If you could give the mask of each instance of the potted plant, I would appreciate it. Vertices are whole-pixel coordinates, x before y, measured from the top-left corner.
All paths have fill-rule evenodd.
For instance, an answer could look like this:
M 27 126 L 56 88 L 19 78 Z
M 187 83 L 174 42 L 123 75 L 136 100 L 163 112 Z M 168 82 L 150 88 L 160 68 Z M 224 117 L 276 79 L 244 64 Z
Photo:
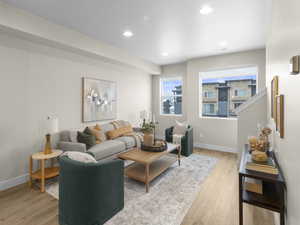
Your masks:
M 153 146 L 154 142 L 154 134 L 155 124 L 152 122 L 146 123 L 148 122 L 143 122 L 143 124 L 141 130 L 144 134 L 144 145 L 147 146 Z

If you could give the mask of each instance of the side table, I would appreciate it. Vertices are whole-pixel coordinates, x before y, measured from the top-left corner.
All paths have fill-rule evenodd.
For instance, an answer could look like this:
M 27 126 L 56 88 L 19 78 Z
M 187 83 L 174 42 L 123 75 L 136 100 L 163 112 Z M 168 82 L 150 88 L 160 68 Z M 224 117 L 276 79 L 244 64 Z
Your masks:
M 62 150 L 55 150 L 57 149 L 53 150 L 51 154 L 45 154 L 42 152 L 34 153 L 34 154 L 30 156 L 29 164 L 30 176 L 29 182 L 29 186 L 32 187 L 32 182 L 35 178 L 36 179 L 40 180 L 41 184 L 40 188 L 41 192 L 45 192 L 45 180 L 59 175 L 59 167 L 55 167 L 54 164 L 54 159 L 58 157 L 58 156 L 62 154 Z M 37 171 L 33 172 L 33 160 L 39 160 L 40 162 L 40 167 Z M 51 161 L 51 167 L 46 168 L 45 165 L 45 161 L 50 159 Z
M 269 157 L 273 158 L 276 165 L 279 170 L 279 175 L 274 175 L 246 169 L 247 161 L 247 155 L 251 153 L 249 153 L 249 145 L 245 145 L 245 148 L 242 155 L 241 160 L 239 171 L 239 225 L 243 225 L 243 203 L 249 204 L 263 208 L 280 213 L 280 225 L 285 225 L 285 217 L 286 209 L 285 205 L 286 185 L 283 175 L 275 155 L 272 151 Z M 263 189 L 263 194 L 259 194 L 245 190 L 244 185 L 244 181 L 246 177 L 251 178 L 257 179 L 262 181 Z

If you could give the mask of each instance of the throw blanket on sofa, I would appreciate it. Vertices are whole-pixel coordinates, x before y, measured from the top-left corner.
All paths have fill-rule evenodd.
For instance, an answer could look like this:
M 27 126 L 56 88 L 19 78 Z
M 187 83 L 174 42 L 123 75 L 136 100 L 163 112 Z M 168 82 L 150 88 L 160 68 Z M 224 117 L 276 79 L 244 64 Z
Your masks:
M 143 140 L 143 135 L 139 133 L 132 132 L 128 133 L 127 133 L 122 136 L 127 136 L 132 137 L 134 138 L 136 143 L 136 147 L 139 148 L 141 147 L 141 144 Z M 117 121 L 112 121 L 111 123 L 114 127 L 115 129 L 119 129 L 123 127 L 125 127 L 129 125 L 130 125 L 130 123 L 123 120 L 115 120 Z
M 136 143 L 136 147 L 139 148 L 141 147 L 141 144 L 143 140 L 143 135 L 138 133 L 136 133 L 132 132 L 134 133 L 130 133 L 123 135 L 125 136 L 129 136 L 134 138 Z

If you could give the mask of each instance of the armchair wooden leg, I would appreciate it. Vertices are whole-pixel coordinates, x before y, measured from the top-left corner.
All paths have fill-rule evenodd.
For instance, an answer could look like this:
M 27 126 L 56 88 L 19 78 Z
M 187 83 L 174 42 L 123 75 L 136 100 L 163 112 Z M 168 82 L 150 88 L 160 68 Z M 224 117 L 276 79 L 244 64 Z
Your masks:
M 179 146 L 178 149 L 178 164 L 180 167 L 181 163 L 181 146 Z

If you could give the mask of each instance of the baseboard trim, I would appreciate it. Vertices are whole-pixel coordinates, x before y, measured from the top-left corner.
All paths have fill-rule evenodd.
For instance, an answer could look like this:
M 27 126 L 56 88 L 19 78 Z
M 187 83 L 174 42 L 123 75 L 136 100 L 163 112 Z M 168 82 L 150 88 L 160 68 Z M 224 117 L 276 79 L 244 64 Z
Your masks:
M 24 183 L 28 181 L 29 177 L 29 174 L 25 174 L 17 177 L 2 181 L 0 181 L 0 191 L 2 191 L 10 188 Z
M 198 148 L 202 148 L 206 149 L 219 151 L 233 153 L 237 153 L 237 150 L 234 148 L 232 148 L 224 146 L 213 145 L 209 144 L 201 143 L 194 143 L 194 147 Z

